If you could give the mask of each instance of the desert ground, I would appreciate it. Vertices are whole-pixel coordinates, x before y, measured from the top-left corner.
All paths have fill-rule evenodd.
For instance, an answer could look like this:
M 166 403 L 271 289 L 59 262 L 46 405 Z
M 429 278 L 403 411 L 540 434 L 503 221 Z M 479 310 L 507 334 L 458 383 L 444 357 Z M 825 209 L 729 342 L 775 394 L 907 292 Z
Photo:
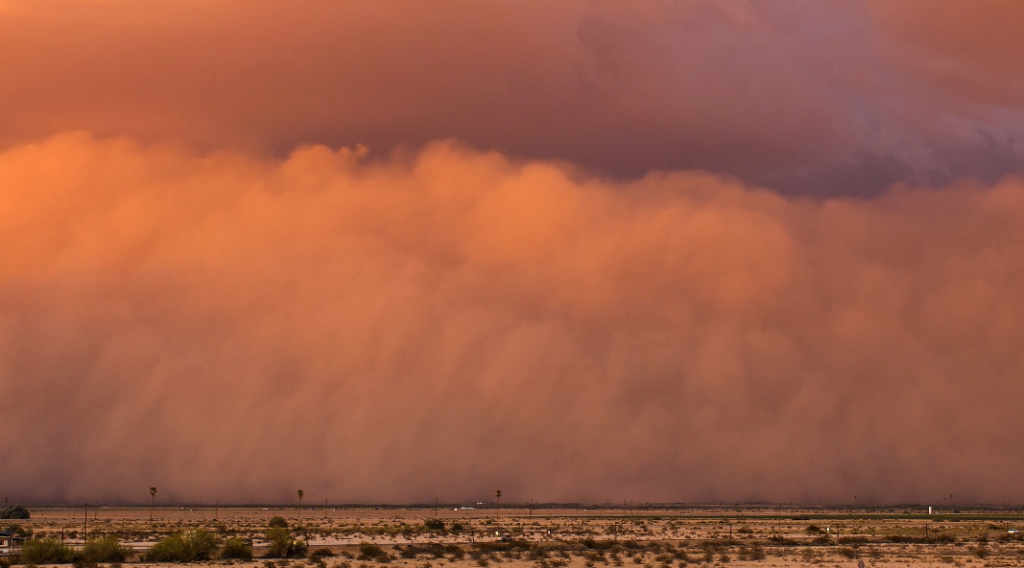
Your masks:
M 87 517 L 85 507 L 33 508 L 30 520 L 0 521 L 0 530 L 13 523 L 34 538 L 56 537 L 73 547 L 81 546 L 86 536 L 113 535 L 138 552 L 129 562 L 137 566 L 169 567 L 177 564 L 144 562 L 144 552 L 160 539 L 191 529 L 203 528 L 223 539 L 236 537 L 252 541 L 254 560 L 208 560 L 205 565 L 236 565 L 240 568 L 380 568 L 387 563 L 397 568 L 477 568 L 500 564 L 512 568 L 590 568 L 612 566 L 663 568 L 688 565 L 789 567 L 819 565 L 831 566 L 906 567 L 941 565 L 989 567 L 1024 566 L 1024 551 L 1017 511 L 973 508 L 929 515 L 922 507 L 860 510 L 758 506 L 742 507 L 609 508 L 495 507 L 486 504 L 471 508 L 438 505 L 434 507 L 187 507 L 89 507 Z M 284 516 L 295 539 L 309 544 L 309 554 L 303 558 L 265 559 L 264 531 L 274 516 Z M 7 556 L 3 564 L 24 564 L 18 556 Z

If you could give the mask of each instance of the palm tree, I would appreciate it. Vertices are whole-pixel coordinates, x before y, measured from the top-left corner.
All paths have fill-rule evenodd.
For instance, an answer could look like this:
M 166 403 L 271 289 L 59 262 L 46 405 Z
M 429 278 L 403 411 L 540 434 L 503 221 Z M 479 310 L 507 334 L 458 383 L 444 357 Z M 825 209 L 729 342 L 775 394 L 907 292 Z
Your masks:
M 502 494 L 501 490 L 496 490 L 495 494 L 496 498 L 496 517 L 498 514 L 498 509 L 500 506 L 500 499 L 502 495 Z
M 297 510 L 298 519 L 301 520 L 301 502 L 304 495 L 304 491 L 300 489 L 297 492 L 299 503 Z
M 157 487 L 153 486 L 149 488 L 149 493 L 151 497 L 151 523 L 153 519 L 153 506 L 155 502 L 155 496 L 157 493 Z

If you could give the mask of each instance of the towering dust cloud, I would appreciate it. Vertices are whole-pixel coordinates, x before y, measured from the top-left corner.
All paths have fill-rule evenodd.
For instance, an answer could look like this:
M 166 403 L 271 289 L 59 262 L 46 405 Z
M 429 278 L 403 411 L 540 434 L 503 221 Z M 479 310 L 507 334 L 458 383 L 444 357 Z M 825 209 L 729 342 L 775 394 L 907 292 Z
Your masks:
M 422 502 L 485 499 L 501 486 L 505 502 L 562 500 L 579 502 L 753 500 L 923 502 L 953 493 L 959 501 L 1021 499 L 1018 407 L 1024 393 L 1024 72 L 1020 62 L 1024 2 L 993 0 L 900 1 L 588 0 L 0 0 L 0 491 L 14 502 L 146 501 L 154 484 L 165 501 L 291 502 L 301 486 L 310 502 Z
M 966 500 L 1012 494 L 1021 460 L 1014 420 L 1022 391 L 1024 320 L 1024 183 L 1013 177 L 990 186 L 964 182 L 940 189 L 897 188 L 876 199 L 800 200 L 704 173 L 657 173 L 629 182 L 612 182 L 560 163 L 515 160 L 448 142 L 374 162 L 363 148 L 302 147 L 281 161 L 67 133 L 0 153 L 0 374 L 3 390 L 5 490 L 27 501 L 110 499 L 156 484 L 170 502 L 230 494 L 235 501 L 289 502 L 297 485 L 337 502 L 483 498 L 499 486 L 514 500 L 685 500 L 762 498 L 803 500 L 916 500 L 957 488 Z

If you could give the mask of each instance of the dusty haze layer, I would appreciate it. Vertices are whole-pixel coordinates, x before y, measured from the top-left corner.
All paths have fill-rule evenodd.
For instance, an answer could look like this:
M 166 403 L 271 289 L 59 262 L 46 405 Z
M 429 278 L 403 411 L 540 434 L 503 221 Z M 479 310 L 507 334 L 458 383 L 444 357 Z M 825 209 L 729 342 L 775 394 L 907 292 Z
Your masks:
M 142 499 L 151 484 L 169 501 L 230 496 L 235 501 L 289 501 L 300 486 L 311 500 L 482 500 L 500 486 L 509 500 L 695 500 L 760 498 L 814 500 L 925 500 L 955 492 L 959 498 L 997 500 L 1017 494 L 1021 435 L 1014 425 L 1023 389 L 1024 185 L 1014 177 L 991 186 L 964 183 L 942 189 L 897 188 L 877 199 L 798 200 L 701 173 L 654 174 L 629 184 L 604 181 L 555 163 L 517 162 L 443 142 L 412 156 L 361 164 L 362 149 L 302 148 L 283 161 L 251 159 L 227 151 L 200 156 L 179 148 L 69 134 L 0 153 L 0 242 L 0 357 L 6 437 L 0 449 L 6 491 L 23 500 Z

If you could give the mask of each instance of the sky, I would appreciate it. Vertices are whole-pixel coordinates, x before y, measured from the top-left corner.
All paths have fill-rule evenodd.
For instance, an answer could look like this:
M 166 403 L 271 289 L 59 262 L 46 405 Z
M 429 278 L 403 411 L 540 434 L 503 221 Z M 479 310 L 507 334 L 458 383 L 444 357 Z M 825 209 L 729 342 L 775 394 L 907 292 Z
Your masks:
M 310 502 L 395 503 L 477 502 L 502 489 L 504 502 L 695 502 L 910 503 L 1022 501 L 1019 408 L 1024 385 L 1024 68 L 1023 3 L 1013 0 L 800 1 L 612 0 L 300 0 L 0 0 L 0 338 L 0 494 L 20 503 L 147 502 L 154 484 L 165 502 L 291 503 L 300 487 Z

